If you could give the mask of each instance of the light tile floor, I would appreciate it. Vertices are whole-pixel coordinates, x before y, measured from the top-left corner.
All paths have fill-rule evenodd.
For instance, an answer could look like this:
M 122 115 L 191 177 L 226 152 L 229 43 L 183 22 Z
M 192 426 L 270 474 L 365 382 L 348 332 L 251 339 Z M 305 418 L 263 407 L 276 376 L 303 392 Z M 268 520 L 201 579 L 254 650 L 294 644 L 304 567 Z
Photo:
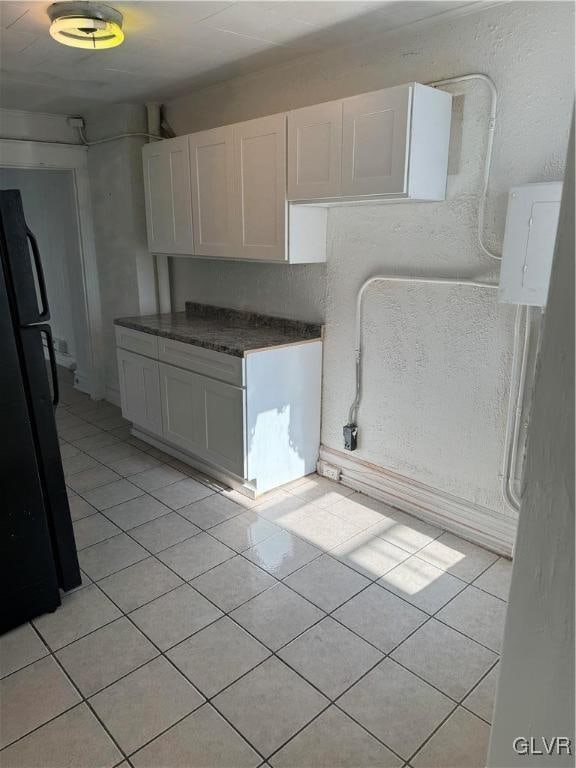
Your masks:
M 65 376 L 57 417 L 84 586 L 64 596 L 61 608 L 0 637 L 1 763 L 5 768 L 211 768 L 384 768 L 391 766 L 422 768 L 482 768 L 486 755 L 511 567 L 509 561 L 340 485 L 314 475 L 254 502 L 132 437 L 115 406 L 93 402 L 73 389 Z

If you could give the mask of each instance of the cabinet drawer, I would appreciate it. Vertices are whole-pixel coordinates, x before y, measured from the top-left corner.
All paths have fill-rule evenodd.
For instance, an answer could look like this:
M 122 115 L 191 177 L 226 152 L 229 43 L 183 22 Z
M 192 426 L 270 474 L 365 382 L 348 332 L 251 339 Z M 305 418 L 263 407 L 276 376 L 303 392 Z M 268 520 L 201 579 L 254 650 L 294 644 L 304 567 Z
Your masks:
M 161 361 L 228 383 L 238 386 L 244 386 L 244 359 L 170 339 L 158 337 L 158 356 Z
M 154 358 L 158 358 L 158 337 L 154 335 L 119 326 L 115 326 L 116 342 L 118 347 L 149 357 Z

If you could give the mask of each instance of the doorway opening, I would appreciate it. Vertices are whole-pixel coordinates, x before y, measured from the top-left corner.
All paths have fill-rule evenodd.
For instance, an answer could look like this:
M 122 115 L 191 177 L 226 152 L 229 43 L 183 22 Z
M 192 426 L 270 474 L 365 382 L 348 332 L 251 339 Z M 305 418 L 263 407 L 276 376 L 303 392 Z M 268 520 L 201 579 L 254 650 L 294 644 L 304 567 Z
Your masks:
M 102 358 L 102 327 L 99 279 L 93 232 L 87 163 L 87 149 L 81 146 L 19 140 L 1 139 L 0 144 L 0 189 L 20 189 L 27 225 L 35 233 L 45 274 L 57 364 L 73 373 L 73 386 L 96 400 L 103 399 L 105 392 Z
M 18 189 L 21 193 L 26 223 L 34 234 L 39 246 L 49 303 L 55 355 L 58 365 L 72 373 L 75 388 L 83 392 L 91 393 L 88 329 L 82 286 L 82 263 L 79 257 L 80 247 L 73 174 L 67 170 L 47 170 L 12 168 L 0 168 L 0 189 Z

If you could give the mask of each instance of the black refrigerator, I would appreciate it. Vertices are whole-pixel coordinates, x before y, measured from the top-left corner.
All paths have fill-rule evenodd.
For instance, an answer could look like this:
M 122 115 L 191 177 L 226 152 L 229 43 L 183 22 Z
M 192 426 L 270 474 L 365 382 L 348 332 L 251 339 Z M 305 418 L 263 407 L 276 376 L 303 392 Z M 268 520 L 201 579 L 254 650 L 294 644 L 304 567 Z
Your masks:
M 50 327 L 47 322 L 50 316 L 40 255 L 36 240 L 26 224 L 20 192 L 16 190 L 0 191 L 0 475 L 0 633 L 5 632 L 36 616 L 56 609 L 61 604 L 60 589 L 67 590 L 79 586 L 81 579 L 56 430 L 55 411 L 58 401 L 57 371 Z M 44 348 L 49 352 L 49 369 L 45 360 Z

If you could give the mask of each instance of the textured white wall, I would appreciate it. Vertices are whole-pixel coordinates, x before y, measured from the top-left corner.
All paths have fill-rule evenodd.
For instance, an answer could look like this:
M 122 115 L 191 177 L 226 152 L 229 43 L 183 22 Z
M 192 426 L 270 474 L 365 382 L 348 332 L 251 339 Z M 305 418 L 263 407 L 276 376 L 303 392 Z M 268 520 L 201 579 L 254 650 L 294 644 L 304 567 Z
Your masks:
M 521 510 L 503 648 L 503 652 L 488 764 L 492 768 L 510 768 L 514 766 L 574 766 L 575 731 L 574 725 L 574 372 L 574 139 L 572 135 L 556 250 L 534 394 L 534 407 L 528 442 L 525 491 Z M 535 737 L 537 747 L 543 751 L 542 737 L 567 737 L 572 739 L 572 755 L 563 754 L 524 756 L 516 754 L 512 747 L 515 737 Z
M 105 378 L 108 398 L 118 400 L 119 396 L 113 320 L 122 315 L 156 312 L 154 260 L 147 249 L 141 151 L 145 138 L 129 138 L 90 147 L 88 151 L 88 168 L 93 217 L 94 235 L 99 271 L 102 313 Z M 61 141 L 65 143 L 80 143 L 78 132 L 67 125 L 65 116 L 0 109 L 0 136 L 43 141 Z M 84 115 L 89 141 L 129 132 L 146 130 L 145 107 L 134 105 L 120 104 L 99 108 Z M 46 198 L 47 211 L 67 205 L 66 193 L 56 182 L 59 173 L 67 176 L 66 172 L 37 171 L 47 183 L 41 187 Z M 73 304 L 72 311 L 78 337 L 86 338 L 87 332 L 84 308 Z M 62 230 L 61 216 L 50 214 L 46 220 L 46 227 L 50 223 L 50 241 L 57 250 L 59 243 L 58 232 Z M 76 243 L 72 237 L 75 257 L 69 266 L 72 286 L 80 284 L 81 276 Z M 79 343 L 76 349 L 80 374 L 85 369 L 82 358 L 85 344 Z M 72 302 L 76 302 L 80 294 L 71 287 Z M 56 325 L 60 324 L 59 318 L 55 316 Z
M 118 379 L 113 322 L 116 317 L 155 312 L 155 295 L 148 289 L 154 278 L 153 258 L 147 250 L 142 170 L 141 149 L 146 140 L 142 138 L 126 138 L 89 147 L 88 165 L 93 213 L 95 242 L 99 269 L 102 311 L 104 360 L 107 398 L 118 399 Z M 127 132 L 145 130 L 145 112 L 143 107 L 119 105 L 86 114 L 87 137 L 91 141 Z
M 401 30 L 376 41 L 309 57 L 196 92 L 168 104 L 167 116 L 177 133 L 185 133 L 414 80 L 424 82 L 470 72 L 484 72 L 495 80 L 501 97 L 486 225 L 488 243 L 499 249 L 502 240 L 507 191 L 511 184 L 562 179 L 573 91 L 573 6 L 568 3 L 532 3 L 516 2 L 419 29 Z M 472 289 L 402 286 L 372 288 L 366 300 L 364 398 L 359 416 L 362 441 L 356 456 L 495 510 L 504 510 L 499 489 L 512 342 L 513 308 L 497 304 L 494 296 Z M 433 274 L 495 276 L 493 262 L 481 256 L 475 243 L 476 210 L 484 155 L 489 98 L 482 83 L 450 89 L 456 94 L 447 202 L 334 208 L 329 213 L 329 255 L 326 267 L 282 267 L 181 259 L 172 259 L 172 285 L 175 307 L 190 299 L 314 320 L 324 317 L 326 324 L 322 426 L 322 442 L 340 450 L 342 429 L 353 394 L 353 319 L 356 291 L 367 276 L 384 270 Z

